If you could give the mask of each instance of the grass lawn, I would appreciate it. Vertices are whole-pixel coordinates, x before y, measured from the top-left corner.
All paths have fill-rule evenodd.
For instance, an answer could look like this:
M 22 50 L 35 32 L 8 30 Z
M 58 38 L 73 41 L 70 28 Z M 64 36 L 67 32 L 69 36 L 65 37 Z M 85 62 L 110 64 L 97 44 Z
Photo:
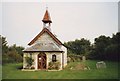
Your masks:
M 2 65 L 0 63 L 0 81 L 2 78 Z
M 75 62 L 69 63 L 65 69 L 61 71 L 52 72 L 42 71 L 38 71 L 32 72 L 22 71 L 19 69 L 18 68 L 22 66 L 22 63 L 16 64 L 8 64 L 4 65 L 2 69 L 3 73 L 2 78 L 5 79 L 117 79 L 118 77 L 118 63 L 116 62 L 106 62 L 107 68 L 105 69 L 96 69 L 96 66 L 95 65 L 97 61 L 88 60 L 85 62 L 84 63 L 85 64 L 90 67 L 90 70 L 79 70 L 74 68 L 79 64 L 80 64 L 84 62 Z M 74 70 L 69 69 L 71 68 L 72 66 Z

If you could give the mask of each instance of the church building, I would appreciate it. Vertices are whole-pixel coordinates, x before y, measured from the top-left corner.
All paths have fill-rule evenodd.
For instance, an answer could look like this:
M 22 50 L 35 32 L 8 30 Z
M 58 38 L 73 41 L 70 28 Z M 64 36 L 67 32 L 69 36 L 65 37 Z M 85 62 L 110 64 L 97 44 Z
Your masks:
M 51 20 L 50 15 L 47 9 L 46 10 L 46 11 L 43 18 L 42 23 L 43 21 L 43 28 L 41 32 L 32 40 L 28 43 L 29 47 L 22 51 L 24 52 L 23 59 L 23 69 L 29 68 L 30 70 L 30 68 L 36 70 L 44 70 L 42 69 L 47 70 L 56 69 L 57 67 L 57 70 L 62 70 L 67 64 L 67 49 L 57 37 L 52 33 L 51 29 L 51 25 L 52 21 Z

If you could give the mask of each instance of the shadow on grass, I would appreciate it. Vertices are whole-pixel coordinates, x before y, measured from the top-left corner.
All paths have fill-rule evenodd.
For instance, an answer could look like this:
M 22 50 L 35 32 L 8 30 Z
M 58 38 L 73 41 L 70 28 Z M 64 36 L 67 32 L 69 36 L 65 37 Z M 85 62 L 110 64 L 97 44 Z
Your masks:
M 18 69 L 16 70 L 22 70 L 23 69 L 23 65 L 21 64 L 20 64 L 14 68 Z
M 19 70 L 23 69 L 23 66 L 20 66 L 16 68 Z

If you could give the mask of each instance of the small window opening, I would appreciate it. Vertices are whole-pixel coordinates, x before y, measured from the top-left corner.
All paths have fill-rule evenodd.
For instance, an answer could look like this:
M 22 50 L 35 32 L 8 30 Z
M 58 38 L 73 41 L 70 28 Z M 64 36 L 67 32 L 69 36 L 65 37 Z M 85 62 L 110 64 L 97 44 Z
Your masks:
M 57 60 L 56 59 L 56 55 L 52 55 L 52 62 L 56 62 Z

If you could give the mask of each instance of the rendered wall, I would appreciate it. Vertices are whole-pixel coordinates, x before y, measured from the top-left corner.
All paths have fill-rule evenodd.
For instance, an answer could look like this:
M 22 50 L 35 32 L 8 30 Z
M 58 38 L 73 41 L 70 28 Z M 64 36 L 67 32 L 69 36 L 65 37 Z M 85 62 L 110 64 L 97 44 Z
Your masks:
M 37 64 L 38 64 L 38 60 L 37 59 L 38 53 L 31 53 L 32 57 L 32 58 L 34 61 L 32 66 L 36 67 L 35 68 L 36 71 L 38 69 Z M 26 68 L 27 64 L 26 59 L 24 58 L 29 57 L 30 57 L 30 53 L 24 53 L 23 56 L 23 68 Z
M 50 63 L 52 60 L 52 55 L 54 55 L 55 53 L 57 61 L 61 62 L 60 63 L 60 70 L 62 70 L 62 53 L 54 52 L 50 53 L 48 52 L 46 53 L 47 59 L 47 70 L 48 68 L 49 61 Z
M 63 58 L 62 56 L 63 60 L 63 69 L 67 64 L 67 48 L 63 46 L 61 46 L 61 48 L 64 52 L 63 53 Z

